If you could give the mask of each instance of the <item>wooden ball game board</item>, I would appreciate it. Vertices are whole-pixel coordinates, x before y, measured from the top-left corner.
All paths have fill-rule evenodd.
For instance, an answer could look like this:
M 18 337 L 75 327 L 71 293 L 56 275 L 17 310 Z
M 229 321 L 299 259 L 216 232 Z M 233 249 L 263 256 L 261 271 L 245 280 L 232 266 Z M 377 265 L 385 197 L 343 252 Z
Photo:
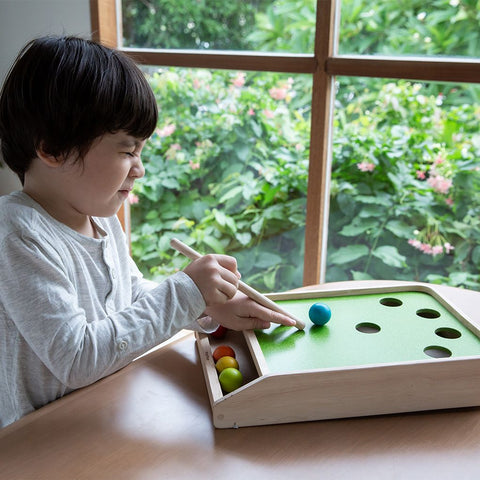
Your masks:
M 377 288 L 362 288 L 346 291 L 336 289 L 317 291 L 272 294 L 268 297 L 305 322 L 305 330 L 275 325 L 264 331 L 229 332 L 226 338 L 219 340 L 204 334 L 196 333 L 197 344 L 211 404 L 214 426 L 224 428 L 294 422 L 473 406 L 480 405 L 480 331 L 463 314 L 448 303 L 433 289 L 424 284 L 407 285 Z M 244 381 L 240 388 L 228 394 L 222 393 L 211 352 L 220 344 L 230 344 L 236 351 Z M 308 318 L 308 308 L 317 301 L 328 304 L 332 312 L 332 319 L 325 326 L 315 326 Z

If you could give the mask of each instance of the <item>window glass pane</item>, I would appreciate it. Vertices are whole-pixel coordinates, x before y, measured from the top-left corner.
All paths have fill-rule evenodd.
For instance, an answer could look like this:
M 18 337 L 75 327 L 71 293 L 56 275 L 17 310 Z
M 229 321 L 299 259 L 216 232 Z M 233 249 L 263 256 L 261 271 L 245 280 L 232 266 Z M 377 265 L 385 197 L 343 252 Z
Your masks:
M 252 0 L 228 2 L 224 0 L 184 0 L 180 2 L 176 0 L 122 0 L 123 47 L 174 49 L 225 50 L 259 50 L 276 52 L 281 51 L 295 53 L 312 53 L 315 27 L 315 0 Z
M 339 54 L 436 55 L 478 57 L 480 41 L 480 11 L 477 0 L 435 0 L 427 2 L 423 0 L 405 0 L 398 2 L 359 0 L 342 0 L 341 12 Z
M 326 280 L 331 281 L 350 279 L 391 279 L 436 282 L 476 289 L 480 287 L 479 267 L 480 257 L 480 135 L 478 127 L 480 119 L 480 85 L 427 84 L 399 81 L 342 78 L 338 87 L 333 146 L 333 157 Z
M 304 236 L 311 90 L 311 77 L 306 75 L 293 76 L 284 74 L 149 67 L 147 75 L 158 100 L 160 117 L 157 130 L 147 144 L 142 157 L 146 171 L 145 177 L 137 182 L 131 200 L 132 228 L 132 254 L 146 277 L 158 279 L 184 267 L 188 262 L 169 247 L 170 238 L 176 237 L 203 253 L 227 253 L 236 256 L 243 280 L 261 291 L 284 290 L 302 285 Z

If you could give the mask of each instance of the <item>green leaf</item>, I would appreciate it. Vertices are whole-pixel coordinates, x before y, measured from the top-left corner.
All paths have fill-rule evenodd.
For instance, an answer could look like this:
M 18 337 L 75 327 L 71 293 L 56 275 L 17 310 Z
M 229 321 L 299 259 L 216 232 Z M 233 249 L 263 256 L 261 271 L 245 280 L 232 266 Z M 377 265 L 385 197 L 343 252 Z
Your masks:
M 225 226 L 227 222 L 227 218 L 224 212 L 216 209 L 214 209 L 213 212 L 212 212 L 217 223 L 221 226 Z
M 268 290 L 273 290 L 275 286 L 276 269 L 271 270 L 273 271 L 266 273 L 263 278 L 265 285 L 266 286 Z
M 260 219 L 255 222 L 251 224 L 251 230 L 254 234 L 258 235 L 261 233 L 264 223 L 264 218 L 261 217 Z
M 282 257 L 276 254 L 268 252 L 263 252 L 261 255 L 256 257 L 256 261 L 255 263 L 256 267 L 260 269 L 264 269 L 272 266 L 273 265 L 280 264 L 282 261 Z
M 202 240 L 205 244 L 209 246 L 215 253 L 221 254 L 225 253 L 222 244 L 215 238 L 211 236 L 205 236 Z
M 411 238 L 413 234 L 413 229 L 410 225 L 400 220 L 391 220 L 387 223 L 385 228 L 396 236 L 400 238 Z
M 229 190 L 220 198 L 219 203 L 223 203 L 230 199 L 237 197 L 240 198 L 243 194 L 243 186 L 239 186 L 232 188 Z
M 373 278 L 372 276 L 365 272 L 357 271 L 352 270 L 351 272 L 353 280 L 372 280 Z
M 344 226 L 340 232 L 341 235 L 352 237 L 357 236 L 364 233 L 369 229 L 374 228 L 378 226 L 380 222 L 375 219 L 370 218 L 361 221 L 355 220 L 349 225 Z
M 343 247 L 332 253 L 329 257 L 329 261 L 333 264 L 344 264 L 355 261 L 362 257 L 367 255 L 369 251 L 365 245 L 352 245 L 345 247 Z
M 150 210 L 145 216 L 146 219 L 150 221 L 159 217 L 159 211 L 157 210 Z
M 386 264 L 392 267 L 397 268 L 401 268 L 406 266 L 406 257 L 402 255 L 398 252 L 397 248 L 392 246 L 380 246 L 373 251 L 373 256 L 380 259 Z
M 456 244 L 455 249 L 455 257 L 457 262 L 462 262 L 466 260 L 468 256 L 468 254 L 470 250 L 470 245 L 468 241 L 464 241 Z
M 480 263 L 480 246 L 477 246 L 473 249 L 472 254 L 472 260 L 474 264 L 478 266 Z
M 386 194 L 381 192 L 377 192 L 379 193 L 375 196 L 358 195 L 355 201 L 367 204 L 372 204 L 385 206 L 389 206 L 391 203 L 390 197 Z
M 253 131 L 255 135 L 259 138 L 263 137 L 262 136 L 262 131 L 261 127 L 257 122 L 252 120 L 250 123 Z
M 161 180 L 162 187 L 163 186 L 168 189 L 176 189 L 176 190 L 180 189 L 180 186 L 178 182 L 175 178 L 169 178 L 167 177 Z
M 252 238 L 251 234 L 247 232 L 243 233 L 237 233 L 235 236 L 235 237 L 240 244 L 244 246 L 247 246 L 250 242 Z
M 469 274 L 466 272 L 454 272 L 450 274 L 450 278 L 453 282 L 454 284 L 459 285 L 460 285 L 466 282 Z

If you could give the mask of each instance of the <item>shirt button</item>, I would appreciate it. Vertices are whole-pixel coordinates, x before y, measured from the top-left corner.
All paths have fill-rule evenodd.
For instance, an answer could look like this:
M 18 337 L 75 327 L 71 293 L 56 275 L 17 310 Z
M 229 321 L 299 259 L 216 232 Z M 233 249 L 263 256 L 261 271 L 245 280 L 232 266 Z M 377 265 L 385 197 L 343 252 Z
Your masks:
M 127 346 L 128 346 L 128 342 L 124 340 L 123 340 L 119 342 L 118 345 L 119 350 L 123 351 L 126 350 Z

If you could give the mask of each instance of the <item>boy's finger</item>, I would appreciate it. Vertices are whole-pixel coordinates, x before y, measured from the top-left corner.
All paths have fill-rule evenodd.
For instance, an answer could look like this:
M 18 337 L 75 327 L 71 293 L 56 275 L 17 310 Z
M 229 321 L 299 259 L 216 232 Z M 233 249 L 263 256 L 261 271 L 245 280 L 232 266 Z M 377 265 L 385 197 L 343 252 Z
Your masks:
M 215 256 L 218 263 L 224 268 L 234 273 L 239 278 L 240 278 L 240 274 L 237 269 L 237 262 L 235 258 L 231 256 L 227 255 L 217 254 Z
M 219 292 L 221 292 L 226 298 L 224 303 L 228 300 L 234 297 L 237 292 L 237 287 L 233 284 L 229 282 L 223 282 L 222 286 L 219 288 Z

